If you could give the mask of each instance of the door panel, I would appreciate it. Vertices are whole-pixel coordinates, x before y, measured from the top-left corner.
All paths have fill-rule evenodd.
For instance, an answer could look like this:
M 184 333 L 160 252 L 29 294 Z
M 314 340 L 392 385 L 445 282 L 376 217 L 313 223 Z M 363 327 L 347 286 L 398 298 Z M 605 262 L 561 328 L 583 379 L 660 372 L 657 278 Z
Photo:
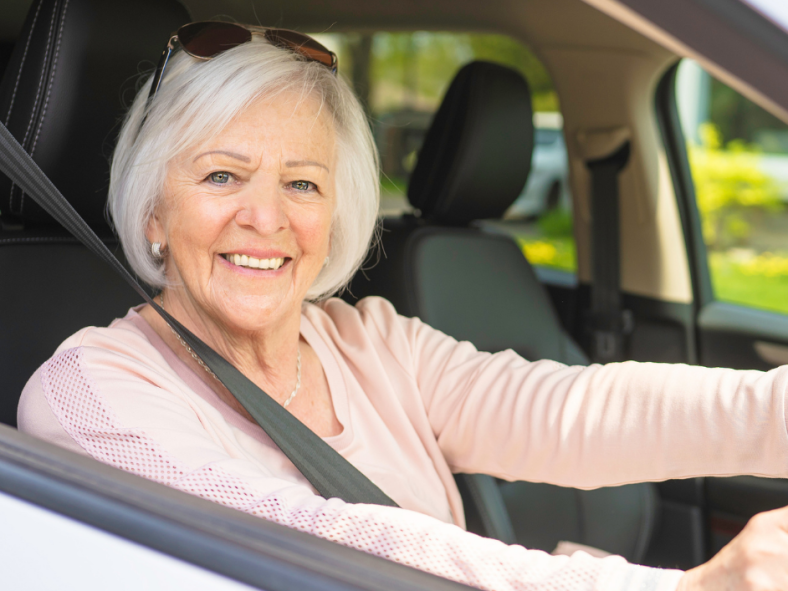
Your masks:
M 758 513 L 775 509 L 788 505 L 788 479 L 771 479 L 743 476 L 727 478 L 706 478 L 707 498 L 709 510 L 710 544 L 712 553 L 716 553 L 736 535 L 741 531 L 751 517 Z
M 699 316 L 698 323 L 700 338 L 700 361 L 702 365 L 713 367 L 730 367 L 740 369 L 769 370 L 779 365 L 780 354 L 784 355 L 788 363 L 788 316 L 721 302 L 711 302 L 704 307 Z
M 737 92 L 709 76 L 695 63 L 685 60 L 666 74 L 657 90 L 656 107 L 681 214 L 691 269 L 697 315 L 697 360 L 702 366 L 768 370 L 788 361 L 788 231 L 788 177 L 784 177 L 788 162 L 788 125 L 759 108 Z M 731 540 L 755 513 L 788 505 L 788 480 L 745 477 L 703 479 L 697 506 L 702 509 L 709 558 Z

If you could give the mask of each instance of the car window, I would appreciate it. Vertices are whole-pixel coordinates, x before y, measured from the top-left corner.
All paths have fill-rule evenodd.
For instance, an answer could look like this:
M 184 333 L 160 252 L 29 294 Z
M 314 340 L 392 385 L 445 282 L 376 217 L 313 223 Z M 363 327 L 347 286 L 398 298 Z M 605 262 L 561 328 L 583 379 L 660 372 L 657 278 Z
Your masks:
M 676 97 L 682 129 L 687 143 L 687 150 L 715 298 L 721 301 L 788 314 L 788 170 L 788 126 L 728 86 L 712 77 L 693 61 L 685 59 L 679 66 L 676 81 Z
M 381 157 L 381 215 L 398 215 L 412 211 L 406 197 L 407 183 L 431 119 L 456 72 L 465 64 L 473 60 L 488 60 L 512 67 L 524 75 L 531 89 L 535 124 L 535 145 L 530 176 L 525 187 L 502 221 L 494 224 L 495 229 L 512 235 L 533 264 L 574 272 L 576 263 L 563 124 L 556 93 L 546 69 L 528 48 L 514 39 L 502 35 L 421 31 L 417 32 L 335 33 L 314 35 L 338 54 L 341 73 L 351 84 L 367 110 Z

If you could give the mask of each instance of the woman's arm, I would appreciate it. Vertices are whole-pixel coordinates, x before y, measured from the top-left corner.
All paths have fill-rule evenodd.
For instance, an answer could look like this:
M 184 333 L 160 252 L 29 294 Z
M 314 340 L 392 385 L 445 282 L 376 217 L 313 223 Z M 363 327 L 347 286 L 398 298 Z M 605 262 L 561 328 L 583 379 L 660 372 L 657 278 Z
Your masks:
M 399 317 L 385 300 L 371 298 L 364 305 L 365 314 L 373 316 L 388 345 L 416 377 L 433 430 L 448 463 L 457 472 L 482 472 L 513 480 L 525 479 L 583 488 L 704 475 L 746 474 L 784 477 L 788 472 L 788 439 L 785 402 L 788 380 L 788 366 L 768 372 L 712 369 L 691 366 L 627 362 L 605 366 L 569 367 L 550 361 L 528 362 L 509 350 L 493 355 L 476 351 L 472 344 L 459 342 L 417 320 Z
M 555 557 L 475 536 L 457 527 L 411 511 L 367 505 L 349 505 L 337 499 L 326 500 L 313 494 L 306 486 L 281 478 L 243 457 L 231 457 L 217 441 L 182 392 L 168 390 L 161 378 L 127 356 L 93 352 L 89 346 L 62 351 L 43 366 L 26 387 L 25 400 L 40 396 L 51 409 L 64 431 L 78 446 L 95 459 L 198 496 L 367 552 L 451 579 L 485 589 L 674 589 L 682 573 L 629 565 L 619 557 L 596 559 L 580 552 L 571 557 Z

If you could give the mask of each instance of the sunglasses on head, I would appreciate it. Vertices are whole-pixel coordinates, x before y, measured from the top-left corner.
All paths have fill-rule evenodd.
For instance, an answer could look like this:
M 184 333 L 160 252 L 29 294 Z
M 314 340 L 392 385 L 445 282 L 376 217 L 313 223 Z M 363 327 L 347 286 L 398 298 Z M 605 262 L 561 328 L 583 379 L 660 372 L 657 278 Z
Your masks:
M 152 98 L 160 87 L 164 71 L 177 41 L 183 51 L 194 58 L 208 60 L 228 50 L 251 41 L 253 33 L 262 34 L 268 42 L 275 46 L 289 50 L 309 60 L 322 64 L 336 74 L 338 56 L 309 36 L 291 30 L 271 28 L 250 29 L 242 25 L 231 23 L 210 21 L 187 23 L 171 36 L 162 54 L 154 76 L 148 98 Z

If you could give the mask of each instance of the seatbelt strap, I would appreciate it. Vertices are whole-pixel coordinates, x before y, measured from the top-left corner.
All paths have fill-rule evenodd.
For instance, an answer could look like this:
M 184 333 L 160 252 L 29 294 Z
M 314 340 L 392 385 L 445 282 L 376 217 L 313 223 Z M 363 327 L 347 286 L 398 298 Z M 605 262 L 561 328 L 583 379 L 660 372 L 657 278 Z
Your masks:
M 632 316 L 630 311 L 623 310 L 620 283 L 619 173 L 627 164 L 630 153 L 630 143 L 628 139 L 610 155 L 585 162 L 591 173 L 591 250 L 592 273 L 591 302 L 587 323 L 591 338 L 591 357 L 593 362 L 604 363 L 624 360 L 624 337 L 632 330 Z
M 486 537 L 497 539 L 509 545 L 517 543 L 513 525 L 500 488 L 492 476 L 483 474 L 456 474 L 455 478 L 461 490 L 469 495 L 480 519 Z
M 155 303 L 135 279 L 110 251 L 62 195 L 4 125 L 0 124 L 0 170 L 90 250 L 114 269 L 148 304 L 152 306 L 214 373 L 297 468 L 324 498 L 339 498 L 347 502 L 397 506 L 383 491 L 313 432 L 238 370 Z

